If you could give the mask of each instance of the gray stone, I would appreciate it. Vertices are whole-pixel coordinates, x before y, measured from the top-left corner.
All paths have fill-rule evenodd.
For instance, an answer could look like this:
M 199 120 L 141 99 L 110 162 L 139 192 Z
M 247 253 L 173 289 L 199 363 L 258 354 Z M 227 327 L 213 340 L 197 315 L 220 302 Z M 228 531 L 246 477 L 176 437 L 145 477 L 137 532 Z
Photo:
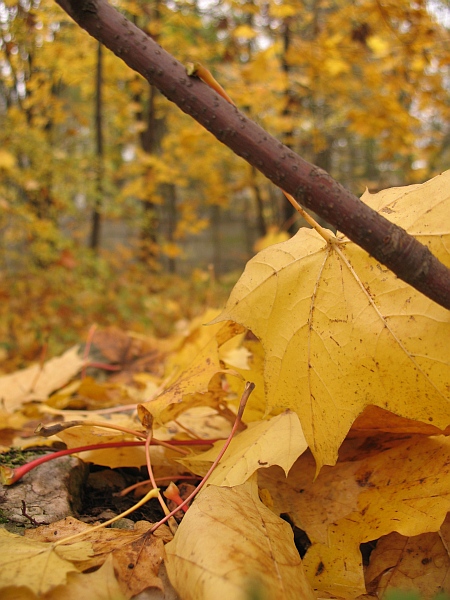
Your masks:
M 81 507 L 80 491 L 87 474 L 87 467 L 79 459 L 68 456 L 64 456 L 40 465 L 26 475 L 18 482 L 10 486 L 0 485 L 0 509 L 3 519 L 7 519 L 6 528 L 10 530 L 10 525 L 38 525 L 55 522 L 68 516 L 73 516 Z

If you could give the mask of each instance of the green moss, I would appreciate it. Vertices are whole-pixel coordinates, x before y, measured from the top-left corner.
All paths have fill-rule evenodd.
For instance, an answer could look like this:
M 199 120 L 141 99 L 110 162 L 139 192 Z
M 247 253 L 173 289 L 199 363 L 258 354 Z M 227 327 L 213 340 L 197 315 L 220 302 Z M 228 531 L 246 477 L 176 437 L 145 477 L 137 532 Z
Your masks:
M 17 448 L 13 448 L 5 452 L 0 453 L 0 464 L 7 467 L 14 468 L 22 465 L 37 457 L 35 455 L 48 452 L 48 447 L 41 450 L 36 448 L 32 450 L 24 450 Z

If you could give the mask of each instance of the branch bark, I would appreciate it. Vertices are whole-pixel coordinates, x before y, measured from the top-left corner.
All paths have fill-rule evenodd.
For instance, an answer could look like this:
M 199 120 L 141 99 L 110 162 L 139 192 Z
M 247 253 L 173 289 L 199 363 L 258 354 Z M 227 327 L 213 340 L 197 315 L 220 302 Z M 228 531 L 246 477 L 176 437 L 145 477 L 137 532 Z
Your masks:
M 450 309 L 450 271 L 429 250 L 401 228 L 393 224 L 367 206 L 320 168 L 309 163 L 282 144 L 198 79 L 188 76 L 184 66 L 104 0 L 55 0 L 85 30 L 111 50 L 131 68 L 143 76 L 181 109 L 192 117 L 234 152 L 259 170 L 269 179 L 349 237 L 403 280 L 445 308 Z

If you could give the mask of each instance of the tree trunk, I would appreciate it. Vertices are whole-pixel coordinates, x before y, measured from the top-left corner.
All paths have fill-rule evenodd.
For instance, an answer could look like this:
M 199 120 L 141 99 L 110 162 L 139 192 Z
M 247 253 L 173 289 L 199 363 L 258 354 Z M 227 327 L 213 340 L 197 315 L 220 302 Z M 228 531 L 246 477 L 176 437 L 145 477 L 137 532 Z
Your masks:
M 95 103 L 95 120 L 96 142 L 96 184 L 94 208 L 92 214 L 90 243 L 89 247 L 97 253 L 100 245 L 101 227 L 101 212 L 103 196 L 104 160 L 103 127 L 103 107 L 102 98 L 103 76 L 103 54 L 102 45 L 99 41 L 97 52 L 96 86 Z
M 168 242 L 173 244 L 175 241 L 175 234 L 177 223 L 177 209 L 176 211 L 177 199 L 176 186 L 173 184 L 165 184 L 162 188 L 163 197 L 165 198 L 166 214 L 166 238 Z M 176 271 L 176 261 L 173 256 L 169 256 L 168 261 L 168 272 L 174 274 Z
M 267 233 L 267 227 L 264 215 L 264 204 L 262 196 L 260 187 L 256 180 L 256 170 L 252 165 L 251 170 L 251 185 L 254 195 L 256 207 L 257 214 L 256 219 L 256 224 L 259 237 L 264 237 Z

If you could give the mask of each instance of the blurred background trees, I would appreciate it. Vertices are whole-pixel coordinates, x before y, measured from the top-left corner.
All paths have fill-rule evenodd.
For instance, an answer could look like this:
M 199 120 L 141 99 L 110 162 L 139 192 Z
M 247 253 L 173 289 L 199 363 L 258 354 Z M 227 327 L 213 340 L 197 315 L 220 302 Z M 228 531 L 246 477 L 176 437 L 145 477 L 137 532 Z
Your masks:
M 276 188 L 160 95 L 158 91 L 72 23 L 52 0 L 0 0 L 0 301 L 0 359 L 15 361 L 19 350 L 24 361 L 37 358 L 49 342 L 51 352 L 76 339 L 93 321 L 167 334 L 178 318 L 192 316 L 203 303 L 219 304 L 261 237 L 270 240 L 294 232 L 301 224 Z M 450 8 L 440 0 L 263 0 L 116 0 L 115 5 L 182 62 L 205 62 L 241 109 L 304 158 L 322 167 L 355 193 L 424 181 L 448 167 L 450 151 Z

